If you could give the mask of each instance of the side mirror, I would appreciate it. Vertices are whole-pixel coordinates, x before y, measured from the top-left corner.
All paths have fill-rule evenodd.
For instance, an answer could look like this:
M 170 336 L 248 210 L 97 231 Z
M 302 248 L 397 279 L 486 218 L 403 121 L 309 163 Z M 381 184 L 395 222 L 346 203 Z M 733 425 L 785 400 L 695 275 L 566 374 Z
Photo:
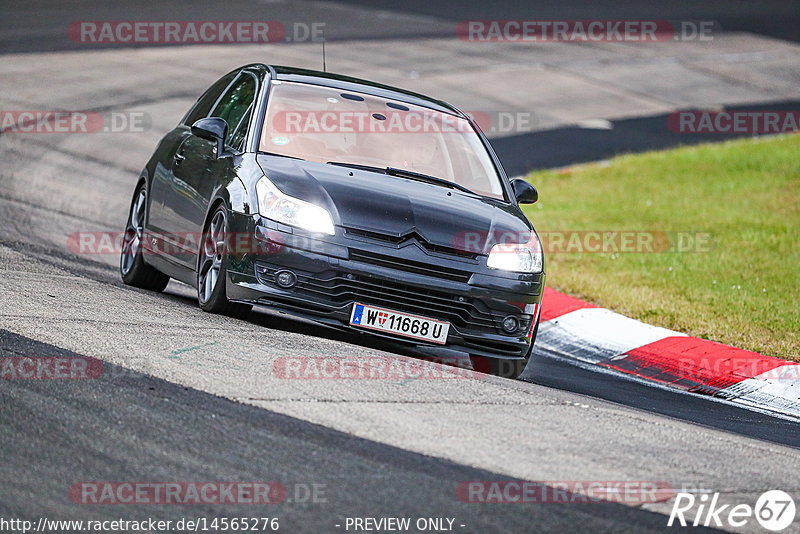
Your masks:
M 227 134 L 228 125 L 226 121 L 217 117 L 210 117 L 197 120 L 191 127 L 192 134 L 196 136 L 216 143 L 216 154 L 218 157 L 222 154 L 224 145 L 224 140 Z
M 515 197 L 519 204 L 532 204 L 538 202 L 538 193 L 534 186 L 522 179 L 516 179 L 511 182 Z

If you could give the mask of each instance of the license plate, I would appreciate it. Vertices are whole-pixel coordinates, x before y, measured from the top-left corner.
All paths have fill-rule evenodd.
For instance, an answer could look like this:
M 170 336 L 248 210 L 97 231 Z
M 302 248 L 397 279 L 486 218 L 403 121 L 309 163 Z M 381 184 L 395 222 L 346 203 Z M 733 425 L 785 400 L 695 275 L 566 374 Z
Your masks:
M 447 322 L 357 303 L 355 303 L 351 314 L 350 323 L 352 325 L 392 334 L 445 345 L 450 325 Z

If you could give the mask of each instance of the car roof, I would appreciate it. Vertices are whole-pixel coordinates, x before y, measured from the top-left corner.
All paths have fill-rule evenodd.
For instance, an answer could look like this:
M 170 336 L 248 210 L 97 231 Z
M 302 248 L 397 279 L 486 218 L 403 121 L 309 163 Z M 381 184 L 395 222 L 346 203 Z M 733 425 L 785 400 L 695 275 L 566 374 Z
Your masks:
M 363 93 L 391 100 L 407 103 L 466 118 L 466 115 L 457 108 L 445 102 L 431 98 L 421 94 L 363 79 L 326 72 L 278 65 L 254 64 L 244 67 L 261 71 L 272 79 L 284 81 L 313 84 L 344 90 Z

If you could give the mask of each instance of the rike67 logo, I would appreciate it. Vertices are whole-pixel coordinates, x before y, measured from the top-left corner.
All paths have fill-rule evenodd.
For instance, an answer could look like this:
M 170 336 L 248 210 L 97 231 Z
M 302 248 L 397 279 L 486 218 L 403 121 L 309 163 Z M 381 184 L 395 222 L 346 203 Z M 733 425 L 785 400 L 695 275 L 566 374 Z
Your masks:
M 780 490 L 770 490 L 760 495 L 753 507 L 748 504 L 719 504 L 720 493 L 696 495 L 692 493 L 681 492 L 677 493 L 667 525 L 674 526 L 732 527 L 739 528 L 746 526 L 755 518 L 759 525 L 765 529 L 775 532 L 782 531 L 790 526 L 795 519 L 796 509 L 794 499 L 787 493 Z M 694 516 L 693 521 L 687 518 Z

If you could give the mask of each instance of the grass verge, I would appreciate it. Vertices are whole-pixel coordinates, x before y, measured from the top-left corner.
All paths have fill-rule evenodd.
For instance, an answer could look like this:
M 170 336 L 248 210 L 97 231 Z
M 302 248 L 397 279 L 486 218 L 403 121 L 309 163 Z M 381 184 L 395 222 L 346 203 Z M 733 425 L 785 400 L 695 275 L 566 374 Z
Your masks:
M 800 361 L 800 134 L 775 137 L 749 139 L 617 157 L 607 162 L 584 165 L 564 170 L 535 172 L 526 178 L 539 189 L 540 202 L 524 209 L 544 240 L 548 286 L 648 323 L 785 359 Z M 621 233 L 609 236 L 608 232 L 632 232 L 632 241 L 624 241 Z M 624 245 L 633 252 L 619 251 Z

